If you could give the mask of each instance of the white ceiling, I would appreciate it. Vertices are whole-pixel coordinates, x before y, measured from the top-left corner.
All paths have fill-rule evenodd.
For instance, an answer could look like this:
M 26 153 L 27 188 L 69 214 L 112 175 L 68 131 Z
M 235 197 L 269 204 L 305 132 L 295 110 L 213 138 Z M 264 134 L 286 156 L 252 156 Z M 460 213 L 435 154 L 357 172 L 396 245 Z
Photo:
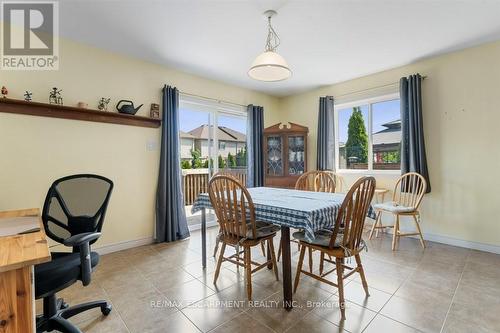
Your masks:
M 103 48 L 173 67 L 187 72 L 275 95 L 283 96 L 320 86 L 339 82 L 413 62 L 419 59 L 500 39 L 500 0 L 319 0 L 256 0 L 252 1 L 234 0 L 142 0 L 114 1 L 60 0 L 60 32 L 62 36 Z M 287 60 L 293 72 L 292 78 L 286 81 L 266 83 L 254 81 L 247 76 L 247 71 L 254 58 L 263 51 L 266 35 L 266 22 L 261 14 L 267 9 L 277 9 L 279 15 L 272 21 L 282 43 L 278 50 Z

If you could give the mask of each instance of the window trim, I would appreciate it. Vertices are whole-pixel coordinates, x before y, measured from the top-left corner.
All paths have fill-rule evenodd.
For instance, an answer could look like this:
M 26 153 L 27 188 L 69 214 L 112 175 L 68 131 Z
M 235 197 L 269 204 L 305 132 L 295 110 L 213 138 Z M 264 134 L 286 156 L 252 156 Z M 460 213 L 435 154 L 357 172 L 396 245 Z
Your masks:
M 336 171 L 340 174 L 378 174 L 397 175 L 401 174 L 401 170 L 373 170 L 373 155 L 372 132 L 372 104 L 391 100 L 400 99 L 400 93 L 391 93 L 369 98 L 359 99 L 352 101 L 338 104 L 334 104 L 335 141 L 335 163 Z M 339 125 L 338 116 L 339 110 L 364 105 L 368 105 L 368 126 L 367 130 L 368 134 L 368 169 L 363 170 L 357 169 L 340 169 L 340 158 L 339 153 L 340 149 L 339 144 Z

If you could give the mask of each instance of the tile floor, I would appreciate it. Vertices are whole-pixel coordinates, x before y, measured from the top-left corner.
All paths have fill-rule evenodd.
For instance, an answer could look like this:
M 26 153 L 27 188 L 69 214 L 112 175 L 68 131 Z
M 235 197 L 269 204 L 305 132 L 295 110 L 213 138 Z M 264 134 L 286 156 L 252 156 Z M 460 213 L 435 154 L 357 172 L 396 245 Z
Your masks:
M 105 298 L 113 304 L 114 309 L 108 317 L 102 317 L 99 310 L 87 312 L 71 319 L 84 332 L 140 333 L 163 332 L 341 332 L 500 332 L 500 255 L 470 250 L 429 242 L 427 250 L 422 250 L 418 242 L 412 239 L 401 239 L 399 251 L 391 252 L 388 234 L 368 243 L 369 250 L 361 255 L 371 294 L 367 299 L 357 276 L 346 282 L 345 296 L 348 301 L 345 322 L 340 321 L 335 288 L 322 284 L 303 275 L 295 299 L 298 305 L 289 313 L 277 305 L 282 298 L 282 284 L 276 281 L 272 272 L 266 269 L 255 274 L 253 278 L 253 306 L 238 301 L 246 299 L 243 270 L 238 270 L 230 263 L 224 264 L 217 286 L 213 285 L 214 259 L 210 257 L 206 271 L 201 270 L 201 234 L 193 231 L 190 239 L 172 244 L 157 244 L 104 255 L 89 287 L 76 284 L 58 295 L 71 304 Z M 208 254 L 212 253 L 217 227 L 208 230 Z M 298 252 L 293 243 L 293 277 Z M 263 258 L 258 247 L 253 253 L 254 259 Z M 317 269 L 318 260 L 317 256 L 314 261 Z M 278 246 L 279 236 L 274 240 Z M 36 307 L 40 312 L 40 301 Z

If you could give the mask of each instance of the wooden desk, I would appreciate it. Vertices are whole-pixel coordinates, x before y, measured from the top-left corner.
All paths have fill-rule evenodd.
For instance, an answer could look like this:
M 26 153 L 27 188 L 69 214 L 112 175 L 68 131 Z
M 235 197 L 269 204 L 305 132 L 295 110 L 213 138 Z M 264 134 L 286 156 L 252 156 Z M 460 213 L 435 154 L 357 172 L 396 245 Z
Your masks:
M 0 237 L 0 333 L 31 333 L 35 332 L 35 324 L 33 272 L 34 265 L 45 262 L 50 261 L 51 257 L 47 241 L 42 222 L 40 218 L 40 231 L 32 233 L 20 235 Z M 32 216 L 40 216 L 40 210 L 37 208 L 21 210 L 0 212 L 0 229 L 1 227 L 1 218 Z

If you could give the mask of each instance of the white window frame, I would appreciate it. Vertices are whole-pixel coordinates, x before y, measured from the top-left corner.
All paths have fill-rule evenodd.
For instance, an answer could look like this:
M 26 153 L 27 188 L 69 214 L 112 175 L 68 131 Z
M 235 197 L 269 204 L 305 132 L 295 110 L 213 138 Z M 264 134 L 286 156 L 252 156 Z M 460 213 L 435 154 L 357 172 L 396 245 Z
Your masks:
M 179 100 L 179 109 L 183 108 L 196 110 L 209 113 L 210 117 L 209 124 L 213 130 L 211 131 L 209 141 L 212 141 L 213 146 L 209 143 L 208 148 L 209 152 L 209 156 L 212 156 L 212 148 L 217 151 L 220 150 L 219 143 L 219 138 L 217 137 L 215 129 L 219 127 L 219 116 L 228 116 L 243 117 L 248 120 L 248 110 L 243 106 L 226 102 L 214 100 L 207 98 L 193 96 L 181 93 Z M 215 156 L 212 168 L 213 173 L 218 173 L 218 164 Z M 248 132 L 244 134 L 248 136 Z
M 337 104 L 334 105 L 335 138 L 335 161 L 336 171 L 341 174 L 381 174 L 398 175 L 402 172 L 399 170 L 373 170 L 373 157 L 372 134 L 372 104 L 391 100 L 400 99 L 400 93 L 393 93 L 391 94 L 385 94 L 380 96 L 362 99 L 358 99 L 353 101 Z M 368 104 L 368 126 L 367 130 L 368 136 L 368 169 L 363 170 L 357 169 L 340 169 L 340 158 L 339 153 L 340 149 L 339 144 L 339 125 L 338 116 L 339 110 L 356 107 L 357 106 L 363 106 Z

